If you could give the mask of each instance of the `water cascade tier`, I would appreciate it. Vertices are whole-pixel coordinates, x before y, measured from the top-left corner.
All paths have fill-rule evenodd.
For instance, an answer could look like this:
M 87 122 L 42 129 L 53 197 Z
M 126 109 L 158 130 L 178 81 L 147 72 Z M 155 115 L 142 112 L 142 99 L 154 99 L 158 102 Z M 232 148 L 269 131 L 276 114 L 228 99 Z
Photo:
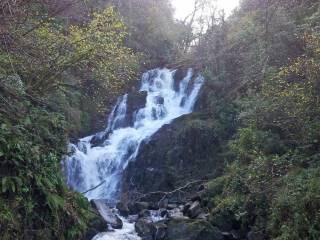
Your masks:
M 67 179 L 69 186 L 80 192 L 86 192 L 85 195 L 88 199 L 104 199 L 114 203 L 118 198 L 120 192 L 122 175 L 129 162 L 135 160 L 140 148 L 155 133 L 164 125 L 183 115 L 191 113 L 199 92 L 204 81 L 202 75 L 194 76 L 192 69 L 188 70 L 186 76 L 179 80 L 175 76 L 177 70 L 161 69 L 154 69 L 143 74 L 140 88 L 138 93 L 129 93 L 119 97 L 108 119 L 105 131 L 80 139 L 77 144 L 70 144 L 70 148 L 72 153 L 66 160 L 67 170 Z

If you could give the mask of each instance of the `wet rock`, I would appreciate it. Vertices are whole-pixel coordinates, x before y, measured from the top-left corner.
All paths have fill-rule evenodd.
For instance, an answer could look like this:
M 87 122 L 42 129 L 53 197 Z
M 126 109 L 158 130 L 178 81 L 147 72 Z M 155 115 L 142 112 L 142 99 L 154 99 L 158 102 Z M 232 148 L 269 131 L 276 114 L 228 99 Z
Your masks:
M 223 237 L 221 233 L 218 229 L 214 227 L 206 221 L 201 220 L 183 219 L 172 219 L 168 221 L 167 220 L 166 225 L 167 225 L 166 240 L 223 240 Z
M 138 217 L 141 218 L 147 218 L 151 216 L 151 214 L 149 210 L 145 209 L 143 209 L 143 210 L 139 212 Z
M 160 208 L 167 208 L 168 204 L 168 199 L 164 199 L 160 201 L 158 205 L 159 205 Z
M 188 182 L 191 178 L 196 179 L 200 176 L 204 176 L 210 173 L 210 178 L 220 173 L 223 166 L 223 162 L 219 156 L 218 150 L 219 142 L 218 138 L 213 134 L 206 134 L 214 130 L 214 123 L 209 119 L 200 119 L 196 113 L 192 114 L 175 119 L 172 123 L 165 125 L 160 129 L 148 140 L 148 144 L 143 145 L 138 154 L 135 161 L 129 163 L 124 173 L 123 186 L 122 190 L 125 192 L 130 192 L 130 190 L 139 189 L 140 192 L 169 191 L 182 184 L 180 182 Z M 215 147 L 207 148 L 208 145 Z M 158 200 L 162 196 L 157 196 Z M 150 196 L 149 201 L 153 201 Z M 161 208 L 166 206 L 160 205 Z
M 108 226 L 107 222 L 97 213 L 96 212 L 96 216 L 90 222 L 87 230 L 85 235 L 85 239 L 91 239 L 97 234 L 100 232 L 103 232 L 107 230 Z
M 134 114 L 134 112 L 138 110 L 139 109 L 144 108 L 146 103 L 147 93 L 146 91 L 141 91 L 143 92 L 132 92 L 128 93 L 127 102 L 127 108 L 125 120 L 122 125 L 121 127 L 133 126 Z
M 205 186 L 203 184 L 199 186 L 198 190 L 199 192 L 204 190 L 205 188 Z
M 115 215 L 114 219 L 111 223 L 110 221 L 110 226 L 114 229 L 121 229 L 123 227 L 123 223 L 121 219 L 116 215 Z
M 122 220 L 118 217 L 114 209 L 112 209 L 106 204 L 105 200 L 93 200 L 92 202 L 95 204 L 96 208 L 105 221 L 113 228 L 116 229 L 121 229 L 123 226 Z
M 174 77 L 174 87 L 175 91 L 178 91 L 179 89 L 179 85 L 181 81 L 182 80 L 186 77 L 188 70 L 187 68 L 179 68 L 175 73 L 173 77 Z
M 178 207 L 178 205 L 176 204 L 168 204 L 166 208 L 169 210 L 172 210 Z
M 128 217 L 129 213 L 130 212 L 127 204 L 123 202 L 118 202 L 116 206 L 117 210 L 118 209 L 121 216 Z
M 202 209 L 199 201 L 194 201 L 196 202 L 193 202 L 189 209 L 187 211 L 187 215 L 188 217 L 193 219 L 198 217 L 199 215 L 203 213 L 203 210 Z
M 168 213 L 167 209 L 160 209 L 160 215 L 162 218 L 168 215 Z
M 156 230 L 154 235 L 154 239 L 157 240 L 164 240 L 166 236 L 167 225 L 163 223 L 159 222 L 161 223 L 155 223 L 154 226 Z
M 131 215 L 140 214 L 138 213 L 142 211 L 142 210 L 150 208 L 149 207 L 149 203 L 145 202 L 133 202 L 135 203 L 130 203 L 128 204 L 129 212 Z
M 187 213 L 192 204 L 192 202 L 189 202 L 184 205 L 182 210 L 183 214 L 183 215 L 187 215 Z
M 152 239 L 156 231 L 156 229 L 154 225 L 148 220 L 143 218 L 140 218 L 135 224 L 135 229 L 138 235 L 144 239 L 152 237 L 150 238 Z
M 150 202 L 148 206 L 148 210 L 159 210 L 159 207 L 157 203 L 151 202 Z
M 247 239 L 250 240 L 266 240 L 266 238 L 262 231 L 250 231 L 247 235 Z
M 161 105 L 165 104 L 164 103 L 164 98 L 161 96 L 156 96 L 155 99 L 155 103 Z

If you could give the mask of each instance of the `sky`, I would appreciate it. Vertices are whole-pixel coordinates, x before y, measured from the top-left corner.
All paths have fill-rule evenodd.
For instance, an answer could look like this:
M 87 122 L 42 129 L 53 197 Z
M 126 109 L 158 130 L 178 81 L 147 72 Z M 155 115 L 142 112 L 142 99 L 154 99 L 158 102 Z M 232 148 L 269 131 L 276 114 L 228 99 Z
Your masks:
M 191 12 L 192 12 L 194 4 L 194 0 L 171 0 L 174 8 L 175 8 L 175 17 L 179 19 L 183 19 Z M 216 0 L 218 8 L 220 9 L 224 9 L 227 16 L 228 15 L 229 15 L 235 7 L 237 7 L 239 3 L 239 0 Z M 211 0 L 213 1 L 215 0 Z

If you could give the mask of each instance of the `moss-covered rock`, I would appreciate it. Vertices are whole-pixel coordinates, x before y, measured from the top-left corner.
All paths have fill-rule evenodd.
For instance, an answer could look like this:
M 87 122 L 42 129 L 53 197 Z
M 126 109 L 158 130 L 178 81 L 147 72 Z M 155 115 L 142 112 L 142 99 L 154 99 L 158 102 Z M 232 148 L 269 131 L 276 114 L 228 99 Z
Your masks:
M 181 185 L 184 181 L 192 179 L 201 179 L 208 175 L 214 176 L 218 174 L 223 164 L 220 160 L 219 155 L 219 141 L 215 134 L 214 123 L 207 119 L 202 114 L 193 114 L 177 119 L 169 125 L 163 126 L 142 148 L 135 161 L 130 163 L 125 172 L 124 189 L 136 188 L 141 192 L 147 192 L 159 190 L 166 190 L 174 188 L 176 186 Z
M 207 222 L 202 220 L 178 219 L 173 219 L 168 221 L 167 222 L 167 233 L 166 240 L 220 240 L 224 239 L 220 231 L 216 228 L 211 225 Z

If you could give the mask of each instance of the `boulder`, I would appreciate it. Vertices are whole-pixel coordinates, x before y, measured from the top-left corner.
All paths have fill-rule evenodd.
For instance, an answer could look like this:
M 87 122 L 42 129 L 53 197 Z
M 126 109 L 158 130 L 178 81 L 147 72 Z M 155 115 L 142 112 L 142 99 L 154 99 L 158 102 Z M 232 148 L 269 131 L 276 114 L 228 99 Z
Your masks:
M 108 206 L 104 200 L 93 200 L 94 205 L 95 203 L 96 208 L 105 221 L 106 222 L 113 228 L 116 229 L 121 229 L 123 225 L 122 221 L 117 215 L 115 211 Z
M 166 236 L 167 225 L 162 222 L 157 222 L 159 223 L 154 223 L 154 226 L 156 230 L 154 236 L 154 240 L 164 240 Z
M 149 210 L 145 209 L 143 209 L 143 210 L 139 212 L 138 217 L 141 218 L 147 218 L 151 216 L 151 214 Z
M 128 217 L 129 213 L 130 212 L 127 204 L 123 202 L 118 202 L 116 205 L 116 207 L 118 210 L 121 216 Z
M 206 221 L 201 220 L 183 219 L 172 219 L 166 222 L 167 227 L 166 236 L 166 240 L 223 240 L 223 237 L 221 232 Z
M 100 213 L 96 213 L 95 217 L 89 222 L 87 231 L 86 231 L 85 235 L 85 239 L 91 239 L 97 234 L 100 232 L 102 232 L 106 231 L 108 227 L 108 223 L 98 214 Z
M 160 209 L 160 215 L 162 218 L 168 215 L 168 213 L 167 209 Z
M 129 203 L 128 205 L 129 213 L 132 215 L 139 214 L 142 210 L 149 209 L 149 203 L 145 202 L 136 202 L 132 203 Z
M 183 215 L 187 215 L 187 213 L 192 204 L 192 202 L 189 202 L 184 205 L 182 210 L 183 214 Z
M 122 125 L 121 127 L 133 126 L 133 122 L 134 112 L 140 109 L 145 107 L 147 95 L 147 92 L 145 91 L 137 92 L 136 91 L 128 93 L 127 102 L 127 108 L 125 120 Z
M 123 195 L 127 192 L 141 192 L 170 191 L 191 179 L 199 179 L 199 176 L 205 176 L 209 174 L 211 178 L 219 174 L 224 164 L 219 155 L 219 139 L 214 133 L 215 124 L 212 120 L 198 115 L 195 113 L 180 117 L 165 125 L 149 138 L 147 144 L 143 143 L 137 156 L 135 161 L 130 162 L 124 172 L 123 185 Z M 145 200 L 154 201 L 161 198 L 161 196 L 152 196 L 158 198 L 153 200 L 151 196 Z M 161 204 L 159 208 L 166 207 Z M 199 186 L 195 186 L 196 191 Z M 214 146 L 209 148 L 205 146 Z M 176 196 L 169 196 L 173 198 Z
M 165 207 L 169 210 L 172 210 L 178 207 L 178 205 L 176 204 L 169 204 Z
M 199 215 L 203 213 L 203 210 L 202 209 L 199 201 L 196 201 L 192 203 L 190 207 L 187 211 L 187 215 L 188 217 L 193 219 L 198 217 Z
M 155 99 L 155 103 L 161 105 L 165 104 L 164 103 L 164 98 L 161 96 L 156 96 Z
M 154 225 L 148 220 L 144 218 L 140 218 L 135 224 L 135 229 L 137 233 L 140 237 L 144 239 L 145 238 L 151 238 L 152 239 L 156 231 L 156 229 Z

